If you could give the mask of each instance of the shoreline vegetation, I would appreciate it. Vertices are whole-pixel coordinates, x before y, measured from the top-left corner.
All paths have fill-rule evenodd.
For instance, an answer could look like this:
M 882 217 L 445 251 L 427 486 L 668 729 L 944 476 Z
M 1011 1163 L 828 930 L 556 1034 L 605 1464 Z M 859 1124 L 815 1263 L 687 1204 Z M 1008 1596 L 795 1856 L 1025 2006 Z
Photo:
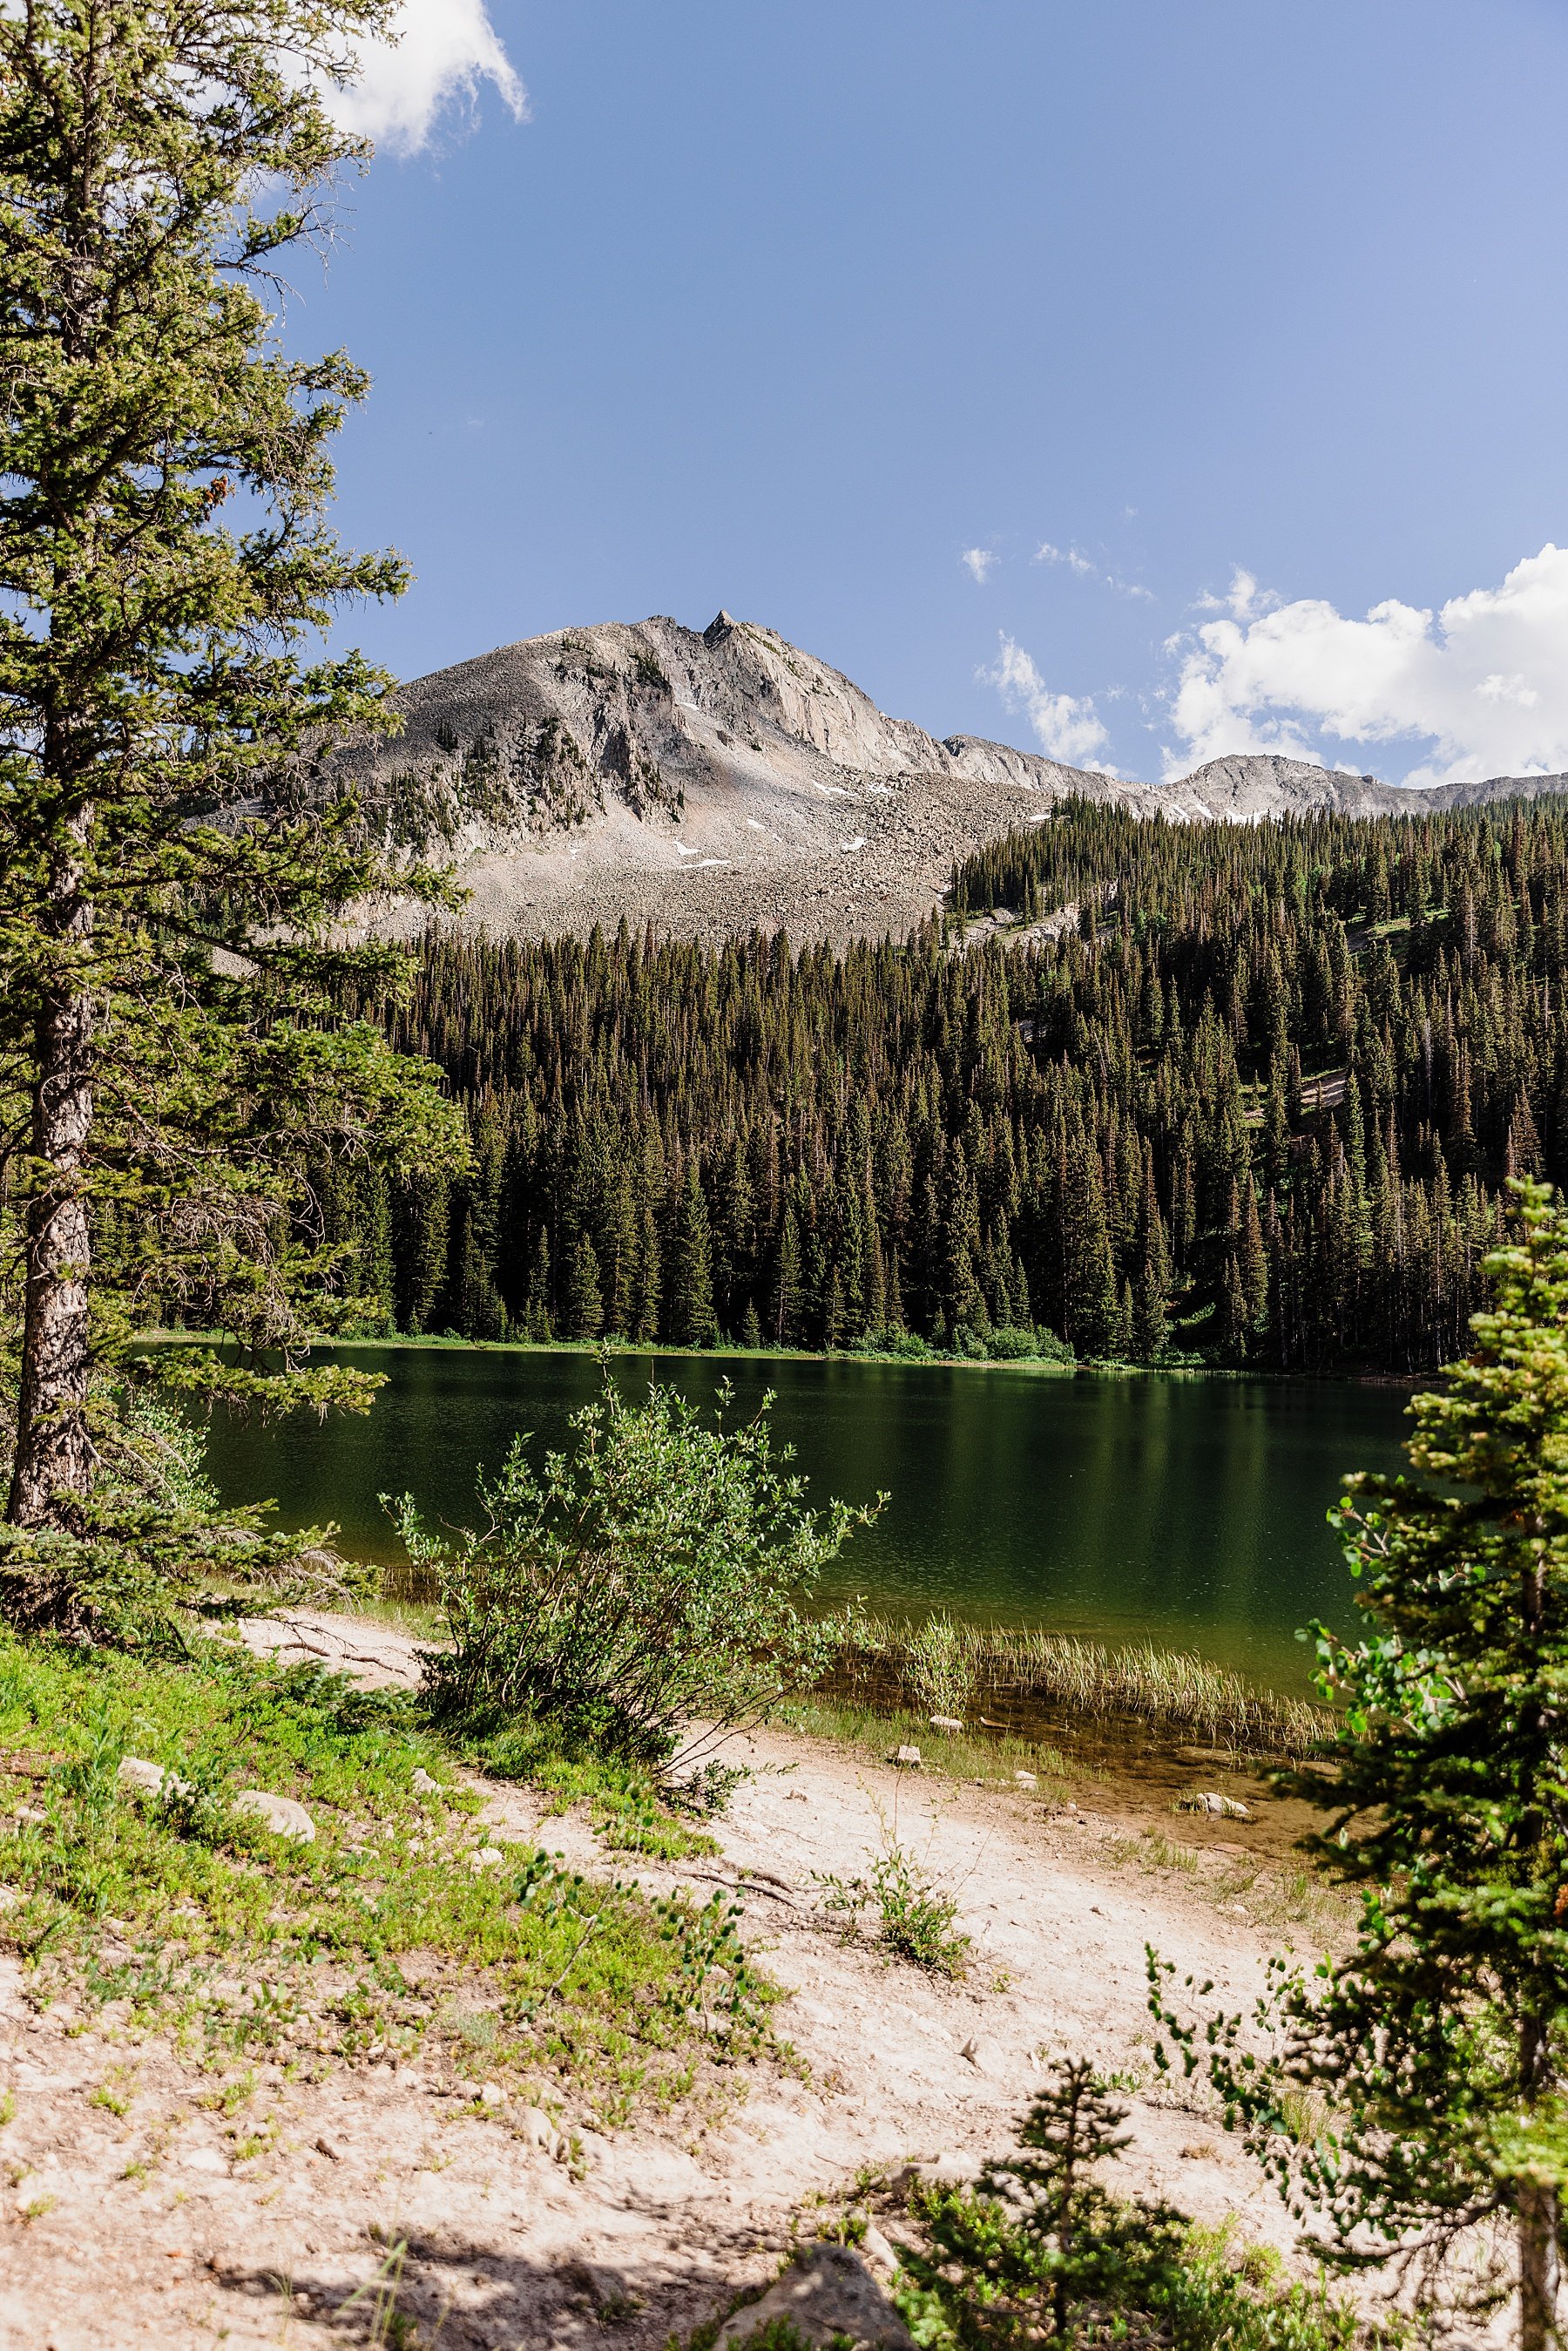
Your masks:
M 940 1611 L 922 1620 L 878 1616 L 856 1606 L 823 1619 L 831 1637 L 826 1667 L 814 1686 L 794 1691 L 780 1710 L 779 1719 L 793 1723 L 805 1707 L 813 1735 L 855 1743 L 867 1716 L 886 1723 L 889 1734 L 932 1724 L 932 1717 L 959 1721 L 971 1743 L 1005 1748 L 1082 1730 L 1126 1740 L 1129 1750 L 1163 1739 L 1227 1749 L 1235 1759 L 1298 1760 L 1317 1751 L 1333 1734 L 1335 1717 L 1321 1703 L 1278 1691 L 1191 1651 L 1163 1649 L 1151 1641 L 1113 1645 L 1040 1628 L 965 1624 Z M 384 1593 L 358 1604 L 366 1619 L 434 1638 L 441 1624 L 438 1604 Z
M 851 1609 L 836 1620 L 839 1638 L 818 1693 L 888 1713 L 961 1720 L 1003 1737 L 1038 1729 L 1066 1713 L 1089 1726 L 1134 1725 L 1145 1732 L 1183 1735 L 1242 1752 L 1296 1758 L 1315 1751 L 1331 1734 L 1334 1717 L 1321 1704 L 1255 1687 L 1242 1676 L 1190 1652 L 1163 1650 L 1148 1641 L 1117 1646 L 1040 1629 L 965 1625 L 938 1612 L 920 1622 L 890 1620 Z
M 538 1355 L 576 1355 L 592 1358 L 806 1363 L 1023 1373 L 1049 1378 L 1175 1379 L 1238 1384 L 1288 1382 L 1414 1390 L 1436 1378 L 1436 1374 L 1358 1370 L 1281 1370 L 1264 1365 L 1231 1366 L 1194 1359 L 1146 1364 L 1122 1360 L 949 1352 L 925 1343 L 882 1350 L 861 1344 L 830 1350 L 722 1341 L 709 1346 L 611 1337 L 593 1339 L 472 1338 L 456 1332 L 390 1332 L 332 1336 L 318 1343 L 312 1353 L 377 1351 Z M 136 1344 L 204 1345 L 221 1343 L 222 1333 L 156 1326 L 138 1333 Z

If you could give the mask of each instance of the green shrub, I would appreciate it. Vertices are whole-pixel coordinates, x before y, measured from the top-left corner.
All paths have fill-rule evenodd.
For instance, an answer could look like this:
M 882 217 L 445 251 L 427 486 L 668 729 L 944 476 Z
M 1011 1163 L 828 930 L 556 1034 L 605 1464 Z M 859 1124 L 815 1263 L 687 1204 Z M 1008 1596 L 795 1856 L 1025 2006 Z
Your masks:
M 798 1607 L 853 1528 L 876 1515 L 833 1501 L 823 1514 L 804 1508 L 805 1481 L 784 1471 L 769 1443 L 770 1395 L 749 1425 L 726 1428 L 727 1385 L 711 1426 L 671 1391 L 654 1386 L 643 1404 L 627 1402 L 607 1374 L 602 1398 L 573 1416 L 574 1454 L 551 1453 L 536 1475 L 518 1437 L 496 1479 L 479 1480 L 486 1524 L 449 1542 L 427 1535 L 408 1496 L 393 1510 L 412 1561 L 433 1576 L 452 1646 L 425 1657 L 427 1691 L 438 1719 L 483 1725 L 530 1716 L 588 1748 L 657 1764 L 672 1754 L 681 1723 L 693 1717 L 727 1725 L 760 1717 L 783 1692 L 819 1677 L 834 1635 Z
M 1058 2064 L 1051 2085 L 1036 2099 L 1020 2134 L 1021 2154 L 990 2167 L 979 2190 L 917 2190 L 915 2210 L 925 2241 L 904 2254 L 896 2296 L 919 2342 L 936 2351 L 992 2351 L 1041 2342 L 1168 2346 L 1175 2351 L 1349 2351 L 1362 2332 L 1352 2306 L 1315 2287 L 1280 2282 L 1275 2257 L 1237 2246 L 1228 2231 L 1196 2229 L 1164 2201 L 1117 2198 L 1097 2178 L 1098 2167 L 1124 2148 L 1126 2111 L 1085 2063 Z
M 991 1361 L 1042 1361 L 1070 1366 L 1077 1361 L 1073 1346 L 1045 1326 L 1023 1325 L 995 1328 L 986 1335 L 985 1351 Z
M 957 1903 L 902 1846 L 892 1841 L 867 1876 L 846 1878 L 818 1873 L 816 1882 L 824 1887 L 826 1910 L 854 1915 L 869 1907 L 878 1914 L 877 1941 L 894 1956 L 933 1973 L 957 1980 L 964 1974 L 971 1938 L 956 1930 Z

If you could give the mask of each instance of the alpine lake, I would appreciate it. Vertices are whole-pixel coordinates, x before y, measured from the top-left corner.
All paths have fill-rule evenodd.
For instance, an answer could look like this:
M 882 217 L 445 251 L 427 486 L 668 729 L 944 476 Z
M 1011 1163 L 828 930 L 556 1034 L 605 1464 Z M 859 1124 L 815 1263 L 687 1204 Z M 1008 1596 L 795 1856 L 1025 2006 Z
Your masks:
M 903 1364 L 846 1359 L 625 1353 L 611 1357 L 612 1375 L 631 1395 L 657 1378 L 707 1412 L 728 1381 L 731 1421 L 753 1415 L 772 1390 L 774 1444 L 792 1446 L 814 1501 L 889 1499 L 873 1525 L 856 1532 L 818 1589 L 825 1604 L 859 1595 L 877 1614 L 919 1618 L 936 1609 L 978 1624 L 1042 1627 L 1105 1643 L 1191 1650 L 1285 1693 L 1305 1694 L 1313 1654 L 1296 1635 L 1314 1617 L 1350 1630 L 1355 1588 L 1326 1514 L 1347 1470 L 1400 1468 L 1408 1391 L 1397 1384 L 1195 1376 L 1049 1374 L 1022 1367 Z M 210 1433 L 209 1469 L 226 1500 L 273 1499 L 284 1526 L 335 1522 L 345 1553 L 385 1567 L 393 1592 L 407 1574 L 402 1547 L 379 1497 L 411 1491 L 428 1522 L 476 1523 L 475 1469 L 496 1469 L 518 1433 L 538 1452 L 571 1445 L 570 1417 L 599 1392 L 599 1365 L 587 1352 L 433 1345 L 355 1346 L 347 1358 L 386 1380 L 370 1413 L 254 1426 L 218 1416 Z

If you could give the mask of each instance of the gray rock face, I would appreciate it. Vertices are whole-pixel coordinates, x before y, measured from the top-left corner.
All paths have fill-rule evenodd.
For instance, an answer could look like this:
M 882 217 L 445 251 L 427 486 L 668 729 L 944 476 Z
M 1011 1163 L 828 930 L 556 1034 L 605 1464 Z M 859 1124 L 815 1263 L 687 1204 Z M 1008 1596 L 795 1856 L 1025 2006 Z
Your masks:
M 520 643 L 412 682 L 399 692 L 404 734 L 345 754 L 345 763 L 394 842 L 434 838 L 459 864 L 472 922 L 536 935 L 628 924 L 715 938 L 784 925 L 799 938 L 899 935 L 937 909 L 952 862 L 1018 825 L 1042 820 L 1069 792 L 1181 821 L 1243 820 L 1319 808 L 1362 815 L 1568 789 L 1568 775 L 1466 783 L 1418 793 L 1279 757 L 1218 759 L 1170 786 L 1122 782 L 971 736 L 935 739 L 913 723 L 888 716 L 845 676 L 771 631 L 722 613 L 700 634 L 666 617 L 560 632 Z

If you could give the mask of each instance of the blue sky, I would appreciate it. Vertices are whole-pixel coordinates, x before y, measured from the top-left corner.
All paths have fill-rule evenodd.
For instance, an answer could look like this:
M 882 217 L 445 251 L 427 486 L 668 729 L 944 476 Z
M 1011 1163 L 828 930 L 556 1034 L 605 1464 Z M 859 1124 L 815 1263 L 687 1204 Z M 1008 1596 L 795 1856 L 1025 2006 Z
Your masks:
M 302 348 L 344 341 L 376 380 L 340 450 L 340 523 L 351 541 L 400 545 L 419 576 L 400 607 L 359 617 L 351 635 L 407 676 L 545 629 L 664 611 L 701 627 L 720 605 L 781 630 L 932 731 L 992 734 L 1133 775 L 1176 773 L 1223 750 L 1276 747 L 1397 778 L 1568 767 L 1568 10 L 1560 0 L 799 0 L 771 9 L 695 0 L 573 0 L 569 7 L 415 0 L 409 47 L 364 100 L 389 137 L 344 208 L 345 235 L 325 282 L 304 279 L 288 330 Z

